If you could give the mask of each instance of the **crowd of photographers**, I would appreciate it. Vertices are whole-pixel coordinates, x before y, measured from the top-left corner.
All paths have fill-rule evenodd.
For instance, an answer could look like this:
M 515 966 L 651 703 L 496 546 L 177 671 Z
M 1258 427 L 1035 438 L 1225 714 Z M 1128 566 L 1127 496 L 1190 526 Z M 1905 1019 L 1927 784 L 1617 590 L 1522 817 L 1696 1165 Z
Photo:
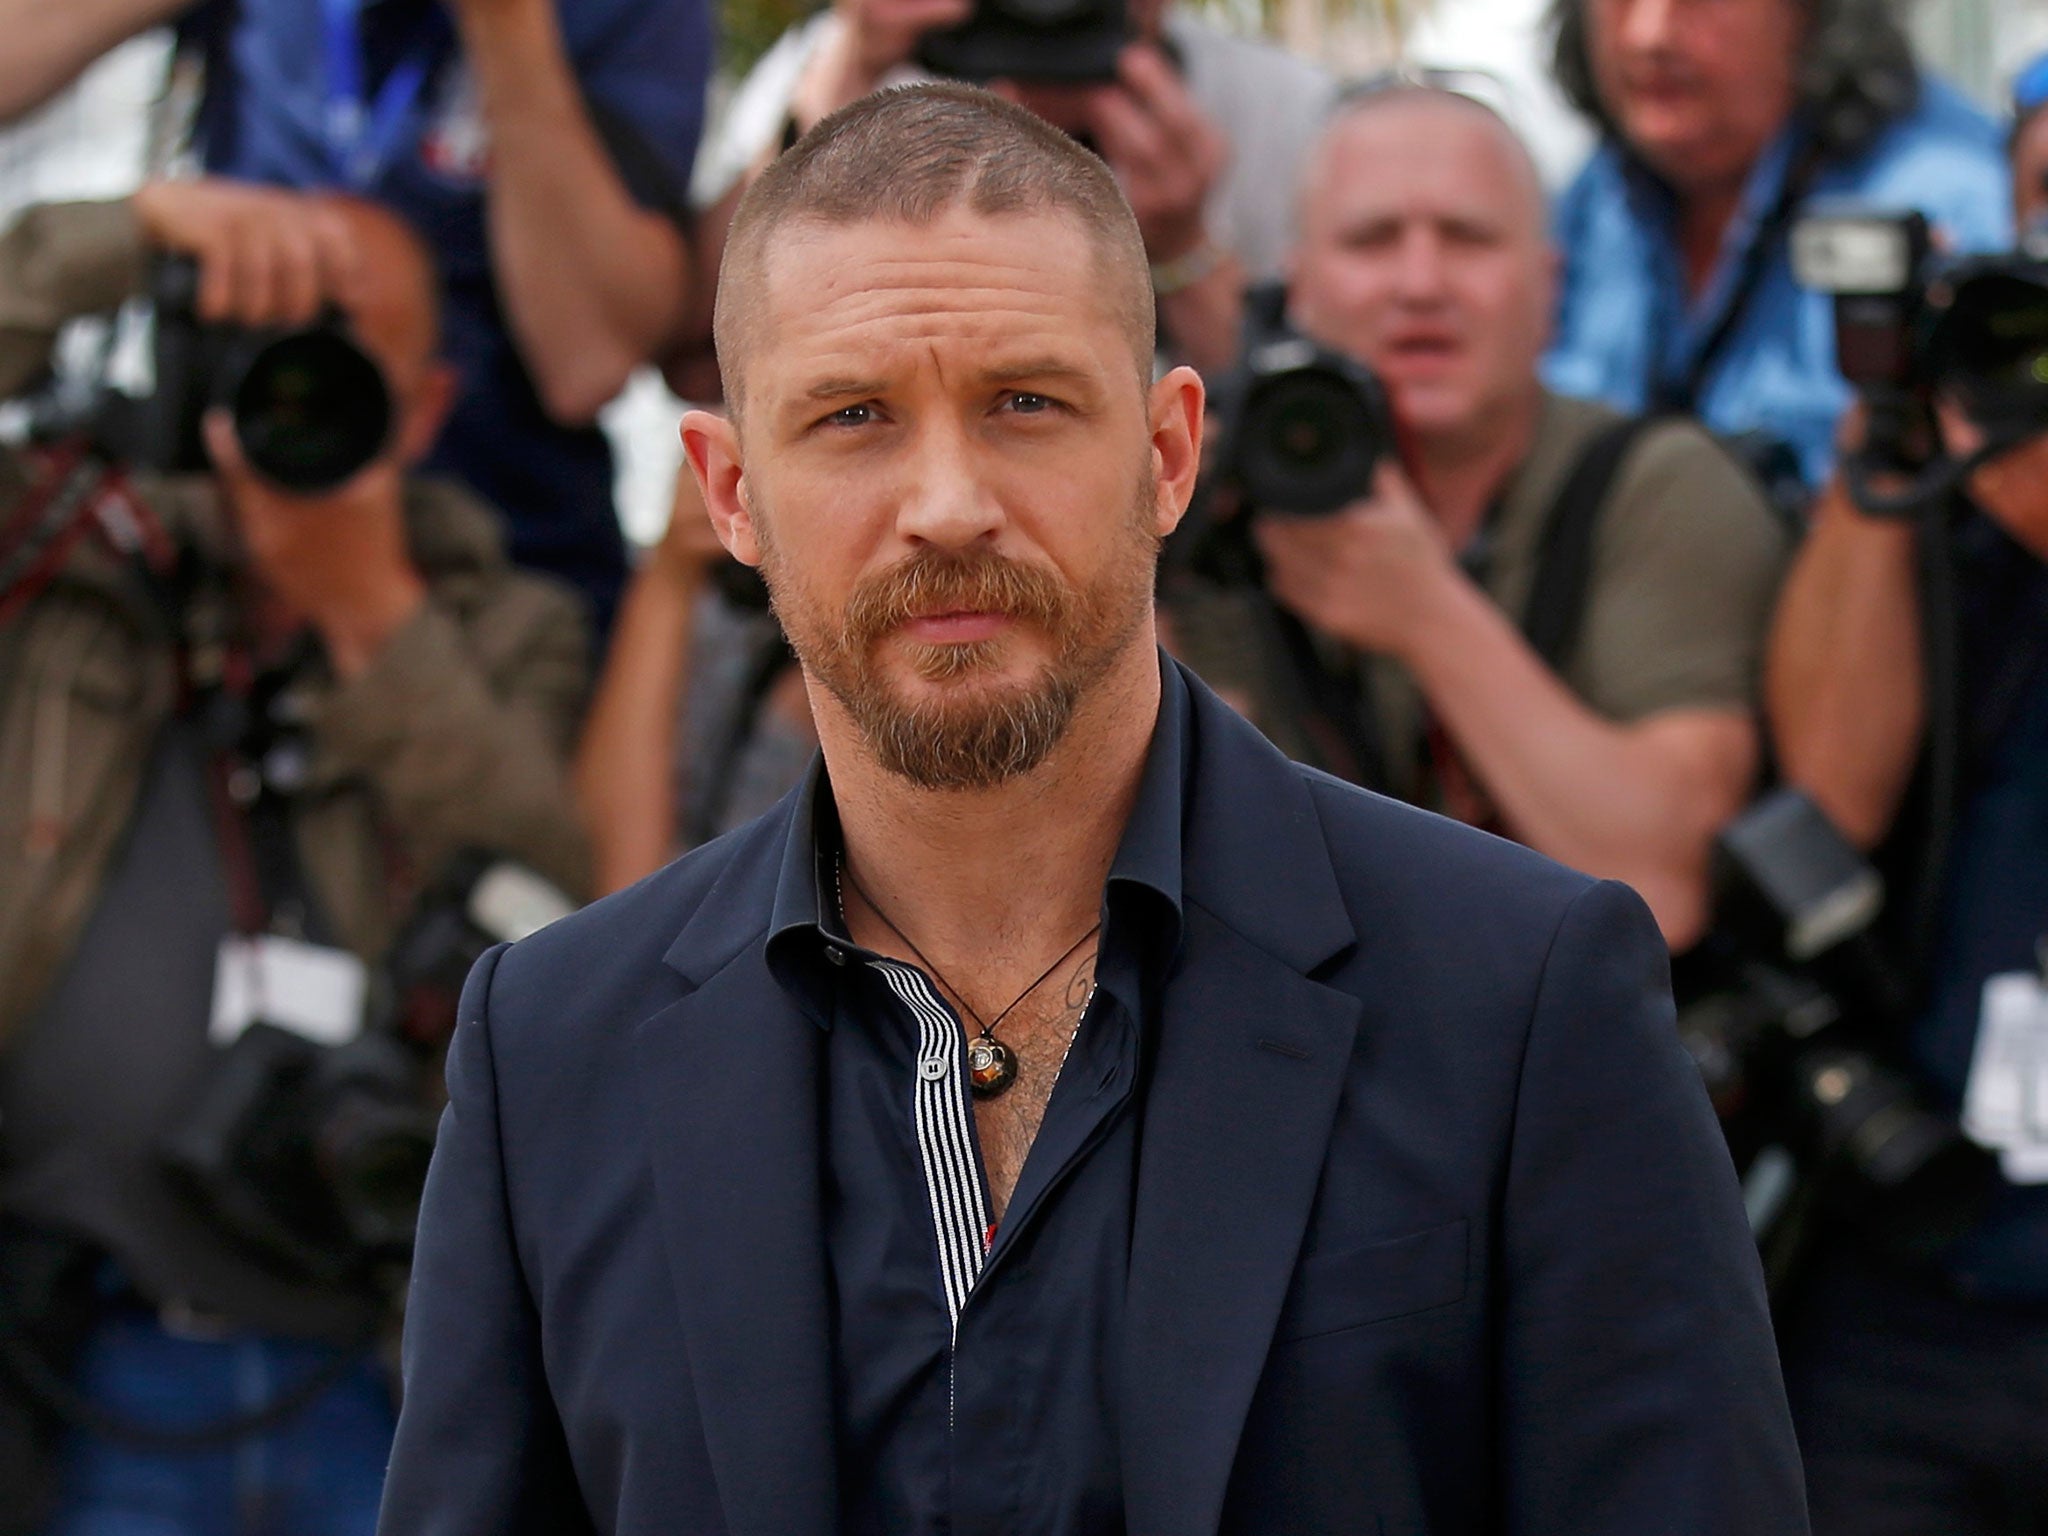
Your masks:
M 2020 74 L 2002 126 L 1915 65 L 1884 0 L 1554 0 L 1556 76 L 1601 140 L 1554 208 L 1513 128 L 1455 81 L 1414 72 L 1352 85 L 1158 0 L 1076 5 L 1047 33 L 1036 7 L 983 0 L 840 0 L 771 48 L 700 147 L 711 32 L 703 0 L 1 0 L 0 114 L 24 111 L 125 35 L 175 21 L 197 168 L 118 202 L 35 208 L 0 235 L 0 396 L 29 401 L 30 437 L 0 458 L 0 1533 L 369 1532 L 393 1420 L 387 1370 L 454 991 L 471 958 L 762 810 L 800 777 L 814 747 L 803 689 L 752 574 L 725 559 L 684 474 L 667 534 L 628 577 L 595 410 L 642 363 L 709 397 L 708 313 L 723 221 L 752 174 L 822 115 L 880 86 L 933 71 L 990 80 L 1101 151 L 1134 204 L 1152 263 L 1164 357 L 1202 367 L 1214 410 L 1203 491 L 1161 564 L 1169 643 L 1292 755 L 1636 886 L 1673 947 L 1682 1033 L 1721 1112 L 1775 1290 L 1818 1533 L 2048 1532 L 2048 88 L 2048 59 Z M 154 306 L 154 386 L 137 397 L 42 379 L 62 327 L 141 298 Z

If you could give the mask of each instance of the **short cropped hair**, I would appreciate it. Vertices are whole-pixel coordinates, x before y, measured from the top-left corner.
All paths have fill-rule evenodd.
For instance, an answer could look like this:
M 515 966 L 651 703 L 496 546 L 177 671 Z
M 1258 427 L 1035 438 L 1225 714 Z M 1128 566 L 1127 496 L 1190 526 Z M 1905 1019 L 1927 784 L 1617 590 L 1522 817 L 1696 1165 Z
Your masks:
M 987 217 L 1053 212 L 1069 216 L 1085 231 L 1143 379 L 1149 379 L 1156 333 L 1147 257 L 1136 220 L 1107 166 L 1098 156 L 1033 114 L 984 90 L 952 81 L 891 88 L 871 94 L 824 118 L 767 168 L 740 199 L 729 228 L 714 305 L 714 340 L 730 406 L 737 412 L 745 359 L 763 302 L 767 257 L 775 236 L 797 225 L 843 226 L 875 221 L 925 227 L 957 205 Z

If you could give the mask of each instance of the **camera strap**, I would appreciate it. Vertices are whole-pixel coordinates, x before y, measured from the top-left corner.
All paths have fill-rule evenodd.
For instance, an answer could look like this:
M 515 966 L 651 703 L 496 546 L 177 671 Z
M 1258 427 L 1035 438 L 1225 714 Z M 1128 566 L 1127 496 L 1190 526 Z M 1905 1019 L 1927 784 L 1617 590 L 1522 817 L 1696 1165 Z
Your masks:
M 73 439 L 46 449 L 28 449 L 19 456 L 31 476 L 28 492 L 0 530 L 0 625 L 9 621 L 52 584 L 82 540 L 94 535 L 115 554 L 133 558 L 154 603 L 175 558 L 171 542 L 159 521 L 132 489 L 126 475 L 93 452 L 83 439 Z
M 1548 668 L 1561 676 L 1574 658 L 1584 621 L 1597 533 L 1611 488 L 1625 460 L 1645 432 L 1659 423 L 1654 415 L 1616 421 L 1596 434 L 1581 452 L 1546 515 L 1538 550 L 1538 564 L 1519 625 L 1526 639 Z
M 1693 351 L 1683 371 L 1674 378 L 1658 372 L 1647 393 L 1649 415 L 1696 414 L 1700 394 L 1762 284 L 1774 252 L 1785 241 L 1807 191 L 1819 169 L 1823 154 L 1819 147 L 1810 145 L 1798 155 L 1789 169 L 1779 193 L 1743 252 L 1736 277 L 1710 331 Z
M 308 657 L 308 646 L 300 644 L 283 665 L 257 673 L 243 648 L 234 649 L 220 683 L 190 696 L 210 748 L 208 766 L 209 799 L 236 931 L 245 938 L 272 932 L 304 939 L 312 922 L 312 901 L 293 833 L 290 789 L 278 781 L 290 773 L 279 766 L 292 749 L 274 736 L 272 721 L 278 699 Z

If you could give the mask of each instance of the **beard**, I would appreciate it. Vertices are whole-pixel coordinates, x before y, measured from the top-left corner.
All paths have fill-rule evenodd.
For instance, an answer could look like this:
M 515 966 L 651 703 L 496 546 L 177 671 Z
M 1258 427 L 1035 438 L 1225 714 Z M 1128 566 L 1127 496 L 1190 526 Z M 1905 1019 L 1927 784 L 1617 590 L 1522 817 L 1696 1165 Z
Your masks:
M 1045 568 L 1016 561 L 981 547 L 955 552 L 926 546 L 856 587 L 840 614 L 831 614 L 804 585 L 765 530 L 771 519 L 757 501 L 754 521 L 762 552 L 761 571 L 787 639 L 805 670 L 840 702 L 882 767 L 924 789 L 980 791 L 1038 769 L 1064 737 L 1079 705 L 1129 647 L 1149 612 L 1160 541 L 1151 528 L 1154 486 L 1147 469 L 1099 576 L 1078 589 Z M 1002 614 L 1016 627 L 1034 629 L 1051 642 L 1051 656 L 1021 683 L 997 680 L 1012 634 L 959 643 L 929 644 L 898 636 L 894 642 L 923 690 L 898 685 L 883 664 L 879 650 L 902 625 L 920 617 L 963 612 Z

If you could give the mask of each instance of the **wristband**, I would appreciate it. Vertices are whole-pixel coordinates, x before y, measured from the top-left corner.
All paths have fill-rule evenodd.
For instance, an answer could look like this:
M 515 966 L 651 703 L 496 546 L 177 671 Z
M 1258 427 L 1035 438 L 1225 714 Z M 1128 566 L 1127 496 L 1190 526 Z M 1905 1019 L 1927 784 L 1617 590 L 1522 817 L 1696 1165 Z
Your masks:
M 1150 273 L 1155 296 L 1164 298 L 1187 289 L 1211 275 L 1226 260 L 1227 252 L 1205 237 L 1185 253 L 1169 261 L 1151 264 Z

